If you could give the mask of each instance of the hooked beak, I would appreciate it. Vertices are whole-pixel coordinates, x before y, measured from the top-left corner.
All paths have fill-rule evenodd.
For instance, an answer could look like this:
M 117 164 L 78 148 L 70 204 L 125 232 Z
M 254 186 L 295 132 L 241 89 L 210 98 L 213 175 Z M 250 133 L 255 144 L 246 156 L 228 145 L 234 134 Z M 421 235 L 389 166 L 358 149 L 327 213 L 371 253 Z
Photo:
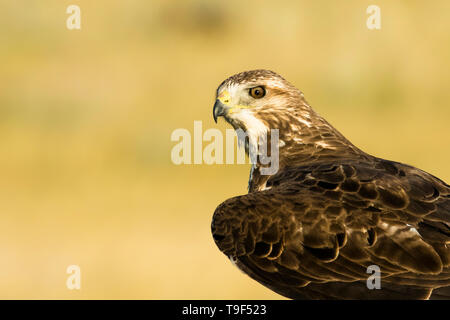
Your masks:
M 214 105 L 213 110 L 213 117 L 216 124 L 217 122 L 217 118 L 221 116 L 225 116 L 227 108 L 225 104 L 223 103 L 218 99 L 217 99 Z

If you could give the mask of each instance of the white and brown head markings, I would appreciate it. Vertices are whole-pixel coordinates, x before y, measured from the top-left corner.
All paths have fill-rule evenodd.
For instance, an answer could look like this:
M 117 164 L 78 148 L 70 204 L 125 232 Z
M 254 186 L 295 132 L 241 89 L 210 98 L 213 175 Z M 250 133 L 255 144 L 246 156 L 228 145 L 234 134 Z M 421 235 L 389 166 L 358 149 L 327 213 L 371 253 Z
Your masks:
M 272 176 L 258 176 L 258 163 L 250 181 L 249 193 L 229 199 L 219 205 L 214 214 L 212 224 L 213 237 L 219 249 L 234 261 L 239 268 L 261 284 L 284 296 L 297 299 L 427 299 L 450 298 L 450 186 L 441 180 L 421 170 L 408 165 L 378 158 L 363 152 L 353 145 L 308 105 L 300 91 L 276 73 L 265 70 L 256 70 L 237 74 L 227 79 L 219 86 L 213 112 L 215 120 L 222 115 L 234 128 L 246 130 L 250 138 L 256 138 L 272 129 L 278 129 L 280 140 L 280 170 Z M 369 290 L 366 283 L 368 276 L 366 268 L 375 264 L 381 268 L 381 290 Z
M 312 109 L 305 100 L 303 93 L 275 72 L 266 70 L 255 70 L 240 73 L 232 76 L 225 80 L 217 89 L 217 99 L 213 111 L 214 118 L 217 122 L 217 117 L 222 116 L 236 129 L 241 129 L 248 133 L 249 139 L 257 140 L 262 134 L 270 134 L 271 129 L 279 129 L 280 151 L 280 169 L 290 165 L 297 165 L 314 161 L 324 161 L 337 157 L 341 158 L 346 155 L 363 157 L 366 155 L 352 144 L 323 118 Z M 259 175 L 258 162 L 252 175 L 253 180 L 248 185 L 254 190 L 263 188 L 268 177 Z

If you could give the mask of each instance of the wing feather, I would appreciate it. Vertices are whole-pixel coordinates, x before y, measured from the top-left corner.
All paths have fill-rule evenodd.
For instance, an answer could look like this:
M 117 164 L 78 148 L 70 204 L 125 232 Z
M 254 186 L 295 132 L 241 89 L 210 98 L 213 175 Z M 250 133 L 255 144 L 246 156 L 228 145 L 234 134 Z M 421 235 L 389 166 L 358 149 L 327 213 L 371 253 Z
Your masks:
M 373 163 L 347 163 L 291 168 L 287 168 L 270 178 L 266 184 L 268 190 L 255 192 L 229 199 L 220 205 L 215 211 L 212 224 L 213 236 L 220 250 L 236 261 L 238 266 L 253 278 L 280 294 L 293 298 L 406 298 L 428 298 L 433 289 L 450 285 L 450 187 L 442 181 L 418 169 L 402 164 L 379 159 Z M 375 293 L 366 287 L 367 267 L 374 264 L 380 266 L 385 290 Z

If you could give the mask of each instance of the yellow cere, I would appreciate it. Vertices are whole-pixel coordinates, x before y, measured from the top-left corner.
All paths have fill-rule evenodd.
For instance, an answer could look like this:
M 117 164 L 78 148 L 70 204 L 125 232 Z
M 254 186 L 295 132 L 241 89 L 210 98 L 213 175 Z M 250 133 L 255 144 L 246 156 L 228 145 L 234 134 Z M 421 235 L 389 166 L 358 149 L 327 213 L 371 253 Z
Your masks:
M 218 97 L 216 98 L 224 104 L 227 105 L 230 101 L 230 95 L 228 91 L 222 91 L 224 92 L 220 93 Z
M 231 100 L 229 92 L 225 90 L 218 95 L 217 99 L 223 103 L 224 104 L 228 106 Z M 252 108 L 252 106 L 244 105 L 237 105 L 230 107 L 230 108 L 228 112 L 230 114 L 235 112 L 241 109 L 245 109 Z

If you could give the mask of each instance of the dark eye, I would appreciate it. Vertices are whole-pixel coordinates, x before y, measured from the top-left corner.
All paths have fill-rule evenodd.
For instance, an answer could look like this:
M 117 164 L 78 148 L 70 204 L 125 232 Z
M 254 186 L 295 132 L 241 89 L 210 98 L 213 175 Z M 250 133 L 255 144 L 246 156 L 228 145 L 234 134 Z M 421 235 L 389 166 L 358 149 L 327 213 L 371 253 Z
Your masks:
M 264 87 L 260 86 L 252 88 L 249 90 L 249 94 L 254 98 L 257 99 L 259 99 L 265 96 L 266 91 L 265 91 Z

